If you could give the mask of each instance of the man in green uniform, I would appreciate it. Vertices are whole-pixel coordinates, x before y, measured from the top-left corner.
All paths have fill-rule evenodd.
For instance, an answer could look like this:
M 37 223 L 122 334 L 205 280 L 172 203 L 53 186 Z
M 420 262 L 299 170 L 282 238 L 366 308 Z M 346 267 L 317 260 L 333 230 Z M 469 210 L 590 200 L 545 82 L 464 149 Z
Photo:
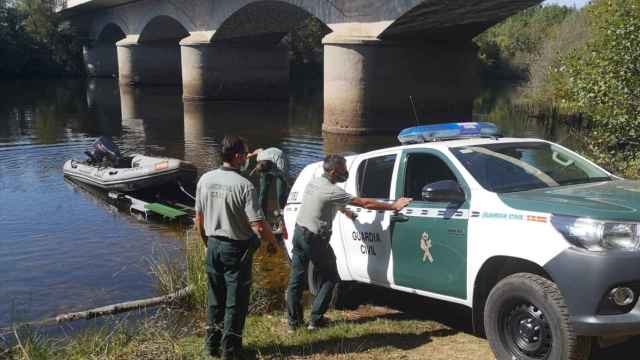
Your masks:
M 259 176 L 259 184 L 258 201 L 266 217 L 266 221 L 272 225 L 274 234 L 280 234 L 284 230 L 284 226 L 282 216 L 282 211 L 285 207 L 289 189 L 287 178 L 287 164 L 282 150 L 274 147 L 264 149 L 258 149 L 248 156 L 255 156 L 257 163 L 251 174 L 257 173 Z
M 198 183 L 196 193 L 196 220 L 200 234 L 206 246 L 206 269 L 208 277 L 208 317 L 205 346 L 209 355 L 216 356 L 221 349 L 223 359 L 233 359 L 241 357 L 243 328 L 248 308 L 252 275 L 253 252 L 260 246 L 260 239 L 275 244 L 275 240 L 269 226 L 265 224 L 263 212 L 258 205 L 255 187 L 239 173 L 239 169 L 246 162 L 247 148 L 242 139 L 234 136 L 226 136 L 222 142 L 223 166 L 202 176 Z
M 258 196 L 259 201 L 263 211 L 269 210 L 281 210 L 285 207 L 288 194 L 288 188 L 286 179 L 287 169 L 286 161 L 282 150 L 273 147 L 262 150 L 262 149 L 255 150 L 258 152 L 256 158 L 257 164 L 255 170 L 260 176 L 260 190 Z M 275 187 L 275 205 L 268 204 L 269 191 L 273 183 Z
M 335 216 L 338 210 L 354 220 L 354 214 L 344 208 L 349 204 L 373 210 L 388 210 L 399 211 L 409 204 L 412 199 L 406 198 L 401 198 L 390 204 L 371 199 L 353 197 L 335 184 L 347 181 L 349 175 L 344 157 L 337 155 L 329 155 L 324 160 L 324 175 L 310 181 L 304 190 L 301 207 L 297 216 L 293 239 L 292 263 L 287 292 L 288 324 L 291 332 L 302 325 L 303 319 L 301 302 L 306 270 L 310 260 L 319 271 L 319 289 L 312 306 L 308 329 L 313 330 L 326 324 L 324 314 L 328 308 L 335 285 L 340 279 L 338 274 L 335 255 L 329 243 L 332 225 Z

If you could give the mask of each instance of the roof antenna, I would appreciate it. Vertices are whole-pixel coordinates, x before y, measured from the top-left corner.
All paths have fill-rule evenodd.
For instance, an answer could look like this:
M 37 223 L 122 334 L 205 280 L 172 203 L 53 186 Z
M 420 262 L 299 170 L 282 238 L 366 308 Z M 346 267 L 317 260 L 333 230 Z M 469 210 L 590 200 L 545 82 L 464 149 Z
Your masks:
M 409 99 L 412 106 L 413 113 L 416 121 L 416 125 L 419 125 L 419 120 L 415 105 L 412 94 L 411 96 L 410 94 Z

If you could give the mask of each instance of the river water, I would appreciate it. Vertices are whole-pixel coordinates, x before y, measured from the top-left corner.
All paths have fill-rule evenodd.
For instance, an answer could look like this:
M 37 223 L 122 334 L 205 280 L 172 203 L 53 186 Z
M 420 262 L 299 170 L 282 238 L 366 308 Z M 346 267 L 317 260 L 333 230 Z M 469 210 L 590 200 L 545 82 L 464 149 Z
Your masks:
M 120 88 L 114 79 L 0 83 L 0 226 L 0 327 L 11 323 L 43 318 L 57 314 L 155 295 L 154 280 L 149 274 L 149 262 L 162 256 L 181 257 L 183 230 L 166 224 L 146 223 L 119 211 L 89 193 L 63 180 L 62 164 L 69 158 L 83 159 L 83 152 L 98 135 L 111 135 L 123 152 L 174 157 L 194 162 L 201 174 L 220 163 L 216 145 L 227 132 L 247 137 L 251 148 L 276 146 L 284 150 L 290 164 L 290 176 L 294 177 L 305 165 L 322 159 L 325 153 L 355 153 L 396 144 L 395 136 L 366 136 L 356 137 L 322 134 L 322 83 L 294 88 L 289 102 L 277 103 L 210 103 L 183 102 L 178 90 L 170 88 Z M 573 141 L 570 131 L 552 122 L 538 122 L 511 105 L 511 91 L 488 90 L 476 101 L 474 121 L 496 121 L 506 135 L 543 137 L 566 144 Z

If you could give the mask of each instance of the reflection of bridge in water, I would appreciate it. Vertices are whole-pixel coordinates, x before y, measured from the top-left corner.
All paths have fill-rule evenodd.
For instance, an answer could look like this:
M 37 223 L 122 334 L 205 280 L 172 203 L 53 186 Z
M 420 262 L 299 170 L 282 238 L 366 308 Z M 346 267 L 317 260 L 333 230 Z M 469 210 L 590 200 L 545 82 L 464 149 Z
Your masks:
M 177 88 L 165 86 L 133 88 L 128 86 L 119 86 L 117 81 L 110 79 L 90 79 L 87 85 L 86 95 L 88 108 L 84 128 L 94 128 L 92 135 L 108 134 L 118 138 L 125 151 L 144 151 L 148 154 L 175 157 L 194 162 L 202 172 L 220 164 L 221 160 L 216 145 L 226 133 L 238 134 L 248 139 L 251 148 L 277 146 L 283 148 L 292 163 L 290 176 L 294 176 L 304 166 L 323 157 L 325 153 L 351 154 L 395 144 L 394 136 L 353 136 L 321 132 L 322 114 L 319 94 L 298 97 L 292 96 L 290 102 L 219 102 L 183 100 Z
M 329 153 L 351 154 L 364 152 L 398 144 L 395 135 L 373 135 L 359 136 L 322 132 L 322 106 L 321 91 L 312 87 L 293 94 L 288 102 L 265 102 L 201 101 L 184 100 L 177 87 L 163 86 L 132 88 L 128 86 L 120 86 L 114 79 L 90 79 L 86 88 L 88 112 L 78 117 L 85 119 L 74 128 L 95 137 L 104 134 L 117 137 L 126 149 L 135 149 L 149 154 L 175 157 L 193 162 L 202 170 L 210 169 L 220 163 L 220 157 L 215 146 L 226 133 L 235 133 L 247 138 L 252 148 L 275 146 L 283 148 L 292 163 L 291 176 L 295 176 L 301 167 L 318 160 Z M 571 131 L 560 122 L 531 119 L 528 112 L 518 112 L 516 107 L 509 102 L 507 94 L 497 94 L 495 99 L 486 94 L 482 96 L 482 105 L 475 109 L 474 120 L 496 122 L 505 135 L 538 137 L 573 145 Z
M 88 72 L 95 76 L 118 76 L 121 84 L 160 85 L 180 85 L 184 98 L 226 100 L 271 100 L 288 98 L 289 73 L 288 50 L 282 42 L 283 37 L 312 16 L 323 22 L 331 33 L 324 38 L 324 130 L 335 133 L 370 133 L 374 131 L 395 130 L 413 123 L 413 115 L 407 99 L 414 96 L 421 119 L 443 121 L 470 119 L 474 99 L 479 91 L 476 48 L 471 41 L 473 37 L 505 18 L 542 0 L 400 0 L 286 0 L 280 1 L 224 0 L 217 1 L 187 0 L 176 3 L 166 0 L 65 0 L 58 4 L 59 13 L 71 20 L 90 41 L 83 48 Z

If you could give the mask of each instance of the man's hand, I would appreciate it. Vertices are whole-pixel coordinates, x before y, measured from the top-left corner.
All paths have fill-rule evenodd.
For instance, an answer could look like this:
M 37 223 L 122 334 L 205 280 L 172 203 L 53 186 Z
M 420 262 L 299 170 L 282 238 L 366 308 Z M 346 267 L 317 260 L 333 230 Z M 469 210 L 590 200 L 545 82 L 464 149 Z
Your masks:
M 261 152 L 265 149 L 259 148 L 257 149 L 256 149 L 252 152 L 247 155 L 248 158 L 255 157 Z
M 271 227 L 266 222 L 262 220 L 263 221 L 251 222 L 251 226 L 254 232 L 258 237 L 260 239 L 261 243 L 265 242 L 273 248 L 277 247 L 276 240 L 272 232 Z
M 204 244 L 206 250 L 208 242 L 208 239 L 205 232 L 204 225 L 204 218 L 202 213 L 196 213 L 195 220 L 197 231 L 201 238 Z
M 411 198 L 404 198 L 404 197 L 396 200 L 392 205 L 392 206 L 395 211 L 399 211 L 406 207 L 413 199 Z

